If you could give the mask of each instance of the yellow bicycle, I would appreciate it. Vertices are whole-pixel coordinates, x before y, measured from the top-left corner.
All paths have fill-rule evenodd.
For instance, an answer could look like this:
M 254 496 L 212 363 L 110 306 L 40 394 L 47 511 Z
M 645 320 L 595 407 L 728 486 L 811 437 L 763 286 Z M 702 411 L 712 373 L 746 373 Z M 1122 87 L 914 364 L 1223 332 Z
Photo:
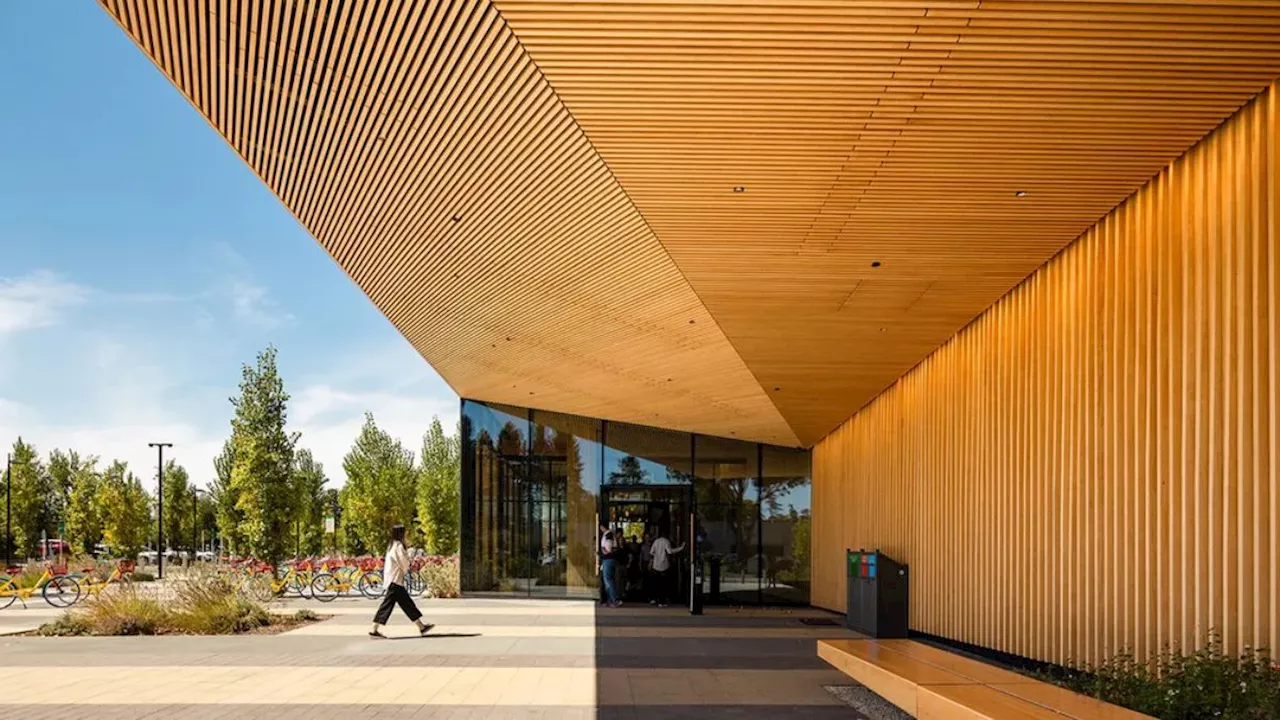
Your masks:
M 115 584 L 129 584 L 134 568 L 132 564 L 122 560 L 115 567 L 110 575 L 104 580 L 99 580 L 90 572 L 81 577 L 76 577 L 83 591 L 88 595 L 95 597 L 99 596 L 108 586 Z
M 55 574 L 47 567 L 37 582 L 30 587 L 22 588 L 17 585 L 17 576 L 4 577 L 0 585 L 0 609 L 5 609 L 18 599 L 26 608 L 26 601 L 39 592 L 44 600 L 53 607 L 66 608 L 76 603 L 80 598 L 82 590 L 81 584 L 73 577 L 63 574 Z

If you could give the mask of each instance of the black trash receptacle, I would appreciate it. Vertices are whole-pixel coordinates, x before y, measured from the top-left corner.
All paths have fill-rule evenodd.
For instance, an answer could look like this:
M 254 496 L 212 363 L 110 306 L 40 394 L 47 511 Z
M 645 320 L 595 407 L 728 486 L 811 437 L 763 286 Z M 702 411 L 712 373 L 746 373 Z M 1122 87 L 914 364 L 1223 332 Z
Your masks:
M 908 633 L 909 568 L 878 551 L 847 550 L 847 596 L 846 627 L 874 638 L 906 638 Z

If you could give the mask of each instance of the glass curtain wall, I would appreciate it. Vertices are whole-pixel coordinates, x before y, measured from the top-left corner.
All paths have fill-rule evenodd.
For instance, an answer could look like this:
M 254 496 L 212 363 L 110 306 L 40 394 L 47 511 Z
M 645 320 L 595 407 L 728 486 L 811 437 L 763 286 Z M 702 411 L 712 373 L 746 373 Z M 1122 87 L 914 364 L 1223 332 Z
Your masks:
M 767 604 L 808 604 L 810 599 L 811 500 L 810 467 L 809 451 L 763 445 L 762 450 L 762 473 L 760 487 L 761 546 L 763 563 L 762 584 L 762 603 Z
M 598 597 L 600 581 L 597 549 L 602 525 L 613 531 L 628 552 L 618 580 L 631 600 L 643 599 L 654 590 L 644 569 L 642 545 L 661 532 L 677 546 L 687 545 L 696 524 L 703 598 L 710 604 L 808 604 L 809 451 L 466 400 L 462 401 L 463 451 L 462 522 L 462 580 L 464 592 L 550 597 Z M 693 568 L 687 551 L 673 562 L 672 590 L 687 598 Z

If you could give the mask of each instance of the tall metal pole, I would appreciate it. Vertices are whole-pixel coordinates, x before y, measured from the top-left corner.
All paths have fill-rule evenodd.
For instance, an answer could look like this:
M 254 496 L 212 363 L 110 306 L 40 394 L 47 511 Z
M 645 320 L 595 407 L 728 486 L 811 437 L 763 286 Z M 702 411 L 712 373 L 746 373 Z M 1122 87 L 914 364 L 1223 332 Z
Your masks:
M 198 549 L 198 496 L 202 491 L 198 488 L 193 488 L 193 517 L 192 554 L 191 558 L 193 565 L 196 558 L 196 554 Z
M 11 526 L 11 487 L 12 483 L 11 470 L 11 454 L 6 454 L 6 471 L 5 475 L 6 485 L 6 520 L 5 545 L 6 569 L 12 565 L 11 550 L 12 539 Z
M 163 473 L 164 469 L 163 458 L 163 451 L 165 447 L 172 447 L 172 443 L 148 443 L 148 447 L 155 447 L 158 451 L 158 534 L 157 547 L 157 578 L 163 579 L 163 565 L 165 550 L 163 528 Z

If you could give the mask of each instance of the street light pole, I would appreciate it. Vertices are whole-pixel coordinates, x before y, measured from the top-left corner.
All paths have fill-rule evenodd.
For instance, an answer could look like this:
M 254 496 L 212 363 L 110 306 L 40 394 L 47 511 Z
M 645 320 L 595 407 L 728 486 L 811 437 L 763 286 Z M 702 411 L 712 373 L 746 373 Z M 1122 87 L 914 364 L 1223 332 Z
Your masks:
M 5 547 L 6 569 L 12 565 L 11 550 L 12 539 L 11 526 L 11 486 L 12 482 L 11 471 L 11 454 L 6 454 L 6 471 L 5 475 L 6 493 L 6 518 Z
M 172 447 L 172 443 L 148 443 L 148 446 L 158 448 L 158 506 L 157 510 L 158 518 L 157 563 L 157 578 L 163 579 L 164 542 L 163 527 L 163 452 L 166 447 Z
M 193 565 L 196 558 L 196 554 L 198 549 L 198 497 L 202 490 L 198 488 L 193 488 L 193 520 L 192 551 L 191 561 Z

